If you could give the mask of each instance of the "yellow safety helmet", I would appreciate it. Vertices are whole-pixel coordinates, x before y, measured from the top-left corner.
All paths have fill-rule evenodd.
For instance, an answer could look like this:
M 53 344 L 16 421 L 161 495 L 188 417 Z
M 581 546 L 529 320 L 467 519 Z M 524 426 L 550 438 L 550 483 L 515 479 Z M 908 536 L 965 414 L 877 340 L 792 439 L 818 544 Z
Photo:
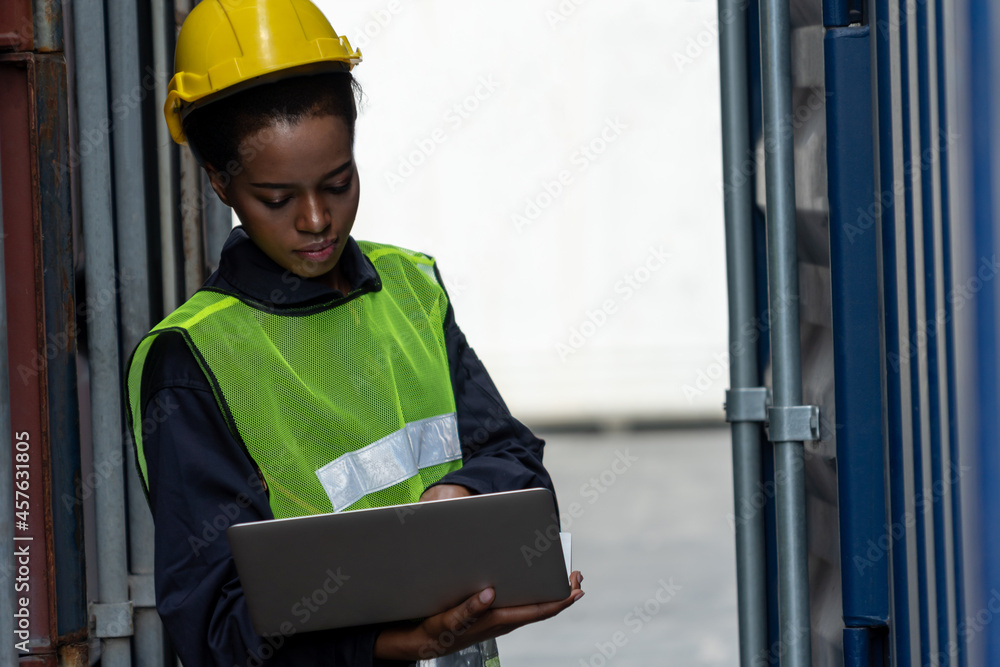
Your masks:
M 176 44 L 174 75 L 169 84 L 164 113 L 173 139 L 180 144 L 187 142 L 182 127 L 182 117 L 199 103 L 207 102 L 269 80 L 316 70 L 351 69 L 362 60 L 361 52 L 353 49 L 346 37 L 338 36 L 320 10 L 310 0 L 204 0 L 193 8 L 184 22 Z

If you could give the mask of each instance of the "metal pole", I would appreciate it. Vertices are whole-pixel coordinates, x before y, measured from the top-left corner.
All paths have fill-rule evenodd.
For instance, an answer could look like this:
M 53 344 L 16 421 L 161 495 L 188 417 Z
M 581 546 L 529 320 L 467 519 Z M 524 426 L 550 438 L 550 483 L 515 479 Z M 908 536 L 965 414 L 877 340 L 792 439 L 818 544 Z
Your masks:
M 762 77 L 767 211 L 768 290 L 771 313 L 771 331 L 773 408 L 800 407 L 802 394 L 798 301 L 799 297 L 798 278 L 790 60 L 790 34 L 788 0 L 761 0 Z M 799 441 L 775 441 L 775 464 L 780 636 L 783 650 L 781 665 L 807 667 L 811 664 L 809 602 L 803 460 L 803 443 Z
M 5 275 L 3 247 L 3 222 L 2 177 L 0 177 L 0 635 L 6 639 L 0 643 L 0 665 L 16 665 L 18 659 L 14 641 L 15 617 L 14 575 L 15 571 L 14 512 L 13 464 L 8 354 Z
M 221 201 L 212 189 L 207 175 L 203 175 L 201 182 L 204 208 L 206 260 L 209 270 L 213 271 L 218 268 L 222 249 L 233 228 L 233 216 L 232 209 Z
M 203 239 L 205 208 L 203 204 L 202 177 L 202 170 L 189 149 L 181 147 L 180 152 L 180 169 L 181 223 L 183 250 L 183 287 L 182 298 L 186 300 L 198 290 L 204 281 L 205 259 L 205 247 Z M 175 15 L 179 25 L 198 1 L 198 0 L 175 0 Z
M 128 356 L 150 328 L 147 240 L 146 231 L 145 159 L 143 144 L 141 101 L 158 84 L 155 77 L 140 78 L 139 29 L 136 2 L 127 0 L 108 0 L 108 26 L 110 41 L 110 69 L 114 131 L 113 136 L 116 221 L 119 271 L 123 288 L 118 291 L 120 307 L 121 351 Z M 151 667 L 160 667 L 164 661 L 163 627 L 156 612 L 153 582 L 154 552 L 153 521 L 137 476 L 132 447 L 125 447 L 130 565 L 129 587 L 134 606 L 134 647 L 137 664 Z
M 74 17 L 74 26 L 79 134 L 80 140 L 88 142 L 88 151 L 81 150 L 81 196 L 87 294 L 89 304 L 103 304 L 118 291 L 115 272 L 115 239 L 112 218 L 110 154 L 108 145 L 110 122 L 108 113 L 105 48 L 104 11 L 102 0 L 79 0 Z M 111 606 L 127 611 L 128 599 L 126 530 L 120 386 L 118 320 L 116 308 L 102 308 L 101 316 L 91 318 L 89 355 L 94 469 L 103 471 L 95 489 L 96 527 L 98 550 L 98 604 L 107 609 Z M 107 667 L 130 666 L 130 628 L 116 623 L 97 623 L 97 634 L 102 637 L 102 666 Z
M 174 147 L 166 124 L 158 114 L 156 124 L 158 183 L 158 198 L 160 214 L 160 250 L 162 261 L 163 314 L 170 313 L 179 306 L 175 232 L 176 228 L 175 173 L 173 161 Z M 168 35 L 176 29 L 172 11 L 168 22 L 165 0 L 151 0 L 151 17 L 153 36 L 153 55 L 156 78 L 165 82 L 169 80 L 173 70 L 173 61 L 169 52 Z M 163 109 L 166 99 L 166 84 L 158 82 L 155 88 L 155 106 L 157 110 Z
M 719 0 L 719 25 L 725 219 L 729 302 L 729 340 L 731 387 L 735 390 L 758 387 L 760 383 L 756 343 L 752 336 L 756 329 L 748 329 L 744 326 L 754 320 L 756 308 L 753 236 L 752 229 L 752 177 L 743 171 L 744 163 L 753 155 L 750 144 L 747 56 L 747 9 L 744 0 Z M 767 640 L 766 575 L 763 511 L 752 502 L 762 482 L 760 428 L 759 422 L 733 421 L 732 433 L 740 656 L 741 667 L 752 667 L 755 659 L 765 653 Z

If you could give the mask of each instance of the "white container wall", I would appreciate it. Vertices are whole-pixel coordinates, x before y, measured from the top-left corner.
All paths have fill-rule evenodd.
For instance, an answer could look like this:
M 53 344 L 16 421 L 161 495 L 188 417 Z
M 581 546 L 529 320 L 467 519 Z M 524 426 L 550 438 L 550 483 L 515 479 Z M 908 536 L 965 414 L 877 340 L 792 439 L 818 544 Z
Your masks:
M 334 27 L 364 53 L 364 63 L 354 70 L 368 97 L 357 128 L 356 151 L 363 193 L 354 236 L 410 247 L 437 256 L 461 325 L 516 415 L 529 422 L 722 419 L 723 392 L 728 382 L 716 5 L 715 1 L 564 0 L 473 3 L 461 0 L 320 0 Z

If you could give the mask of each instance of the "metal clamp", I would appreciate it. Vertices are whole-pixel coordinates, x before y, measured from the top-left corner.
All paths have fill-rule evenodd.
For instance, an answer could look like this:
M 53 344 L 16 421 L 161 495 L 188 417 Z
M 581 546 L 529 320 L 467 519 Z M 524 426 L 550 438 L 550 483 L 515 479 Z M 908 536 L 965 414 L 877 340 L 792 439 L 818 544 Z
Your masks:
M 741 422 L 765 422 L 767 418 L 767 410 L 770 405 L 770 390 L 766 387 L 754 387 L 752 388 L 739 388 L 726 390 L 726 401 L 723 406 L 726 413 L 726 421 L 730 423 Z
M 779 407 L 769 407 L 768 412 L 767 426 L 768 438 L 771 442 L 785 442 L 816 441 L 820 439 L 820 407 L 812 405 Z
M 91 636 L 101 638 L 127 637 L 134 635 L 133 616 L 133 601 L 116 603 L 91 603 L 88 608 L 91 632 Z
M 156 608 L 155 598 L 154 579 L 152 574 L 130 574 L 128 578 L 130 596 L 135 608 Z

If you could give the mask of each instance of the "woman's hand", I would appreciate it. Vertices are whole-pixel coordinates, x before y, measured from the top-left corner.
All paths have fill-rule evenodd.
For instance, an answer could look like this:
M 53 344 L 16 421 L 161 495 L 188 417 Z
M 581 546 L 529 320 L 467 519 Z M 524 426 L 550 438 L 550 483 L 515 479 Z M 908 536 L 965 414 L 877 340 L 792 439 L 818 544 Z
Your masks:
M 438 484 L 424 491 L 418 501 L 421 502 L 471 496 L 473 494 L 471 490 L 464 486 L 453 484 Z
M 504 635 L 521 626 L 547 619 L 565 610 L 584 595 L 581 586 L 583 578 L 579 570 L 570 574 L 571 592 L 567 598 L 553 602 L 493 609 L 491 605 L 495 597 L 493 589 L 488 588 L 451 609 L 426 619 L 418 625 L 391 626 L 381 632 L 375 642 L 374 652 L 375 658 L 395 660 L 424 660 L 442 656 L 488 639 Z

